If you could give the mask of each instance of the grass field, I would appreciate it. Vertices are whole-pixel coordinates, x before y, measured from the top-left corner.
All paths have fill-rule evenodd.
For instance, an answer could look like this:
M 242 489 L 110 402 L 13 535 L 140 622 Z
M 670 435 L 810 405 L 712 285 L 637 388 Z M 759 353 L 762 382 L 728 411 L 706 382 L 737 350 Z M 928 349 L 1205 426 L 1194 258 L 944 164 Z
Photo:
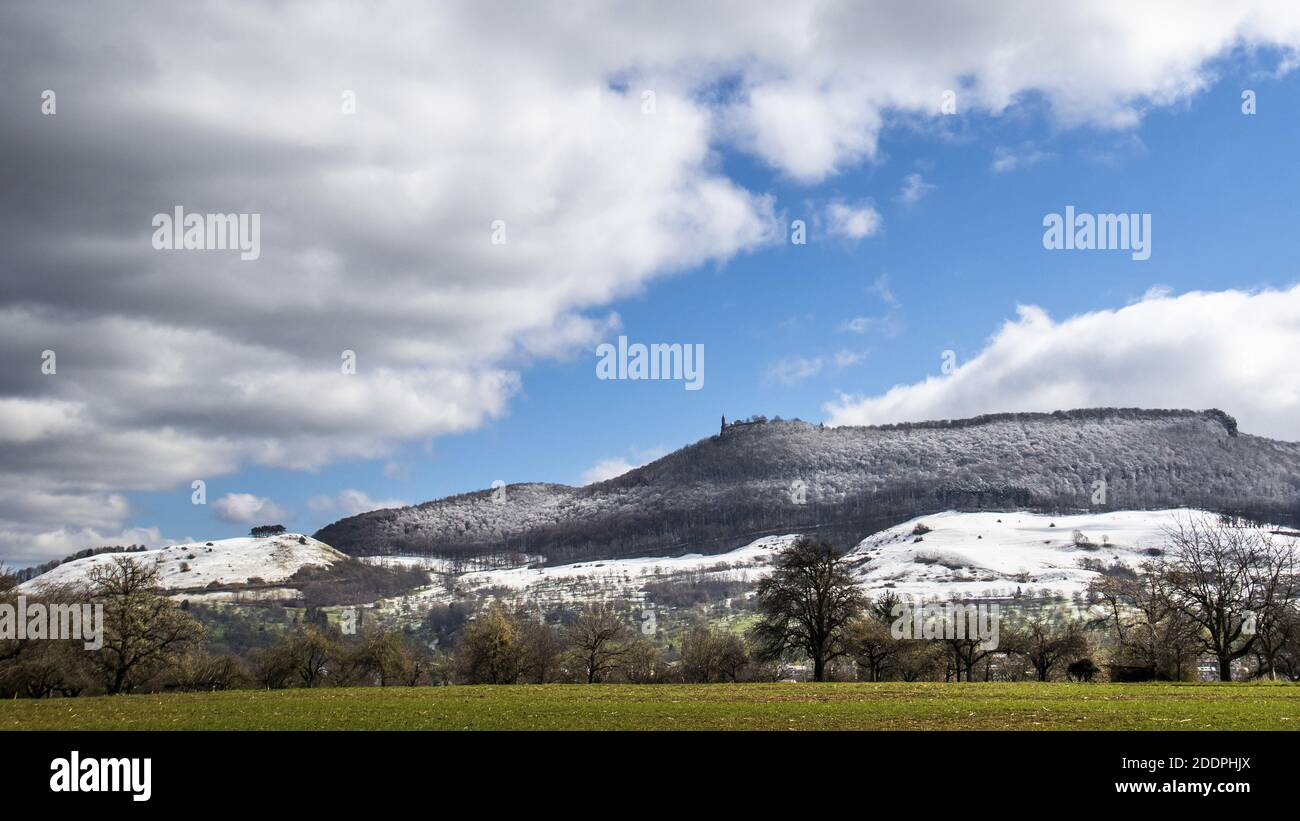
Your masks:
M 803 729 L 1044 730 L 1077 729 L 1300 729 L 1300 686 L 1277 684 L 998 684 L 884 683 L 786 684 L 722 685 L 607 685 L 487 686 L 241 691 L 0 702 L 0 729 L 237 729 L 411 729 L 529 729 L 744 730 Z

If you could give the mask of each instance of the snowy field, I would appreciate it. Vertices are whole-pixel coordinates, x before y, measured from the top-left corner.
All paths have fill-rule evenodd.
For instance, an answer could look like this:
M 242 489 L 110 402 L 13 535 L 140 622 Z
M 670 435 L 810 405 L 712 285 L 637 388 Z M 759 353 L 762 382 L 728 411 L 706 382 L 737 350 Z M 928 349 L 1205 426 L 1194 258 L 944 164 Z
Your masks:
M 864 539 L 850 556 L 865 589 L 873 593 L 888 590 L 913 597 L 998 596 L 1054 592 L 1070 595 L 1084 591 L 1097 573 L 1080 567 L 1080 558 L 1110 564 L 1117 561 L 1135 568 L 1166 546 L 1168 530 L 1197 512 L 1182 510 L 1127 511 L 1060 516 L 1025 513 L 980 512 L 972 513 L 949 512 L 917 518 Z M 931 529 L 920 534 L 918 525 Z
M 1067 596 L 1082 592 L 1098 573 L 1080 567 L 1080 558 L 1109 565 L 1117 561 L 1135 568 L 1165 546 L 1167 529 L 1197 512 L 1181 509 L 1056 516 L 1014 512 L 942 513 L 919 517 L 863 539 L 849 554 L 848 560 L 867 593 L 879 594 L 889 590 L 911 598 L 996 597 L 1058 593 Z M 724 554 L 594 561 L 540 568 L 520 568 L 468 573 L 455 577 L 455 586 L 464 592 L 482 591 L 512 598 L 559 602 L 618 597 L 640 599 L 646 583 L 689 576 L 721 577 L 754 583 L 769 572 L 772 557 L 796 535 L 766 537 Z M 453 599 L 452 589 L 439 585 L 419 595 L 439 600 Z
M 36 592 L 40 587 L 86 582 L 92 568 L 108 564 L 117 556 L 127 557 L 139 562 L 154 562 L 158 566 L 160 583 L 164 589 L 188 589 L 205 587 L 213 582 L 223 585 L 244 584 L 253 578 L 267 582 L 282 582 L 305 566 L 325 567 L 349 559 L 346 555 L 323 543 L 301 534 L 284 534 L 279 536 L 260 538 L 247 537 L 172 545 L 155 550 L 121 553 L 106 553 L 65 563 L 20 585 L 20 592 Z
M 1108 565 L 1119 562 L 1134 568 L 1157 555 L 1166 545 L 1168 528 L 1196 513 L 1188 510 L 1155 510 L 1057 516 L 1014 512 L 942 513 L 919 517 L 863 539 L 850 553 L 847 560 L 866 592 L 875 595 L 890 590 L 910 598 L 996 597 L 1080 594 L 1097 573 L 1081 566 L 1081 560 Z M 609 598 L 642 600 L 648 583 L 684 579 L 722 579 L 752 584 L 770 572 L 772 558 L 797 535 L 769 536 L 727 553 L 589 561 L 550 567 L 535 566 L 455 573 L 445 560 L 402 556 L 364 557 L 366 563 L 422 568 L 430 572 L 431 585 L 380 605 L 409 613 L 474 592 L 498 598 L 558 604 Z M 239 585 L 256 578 L 269 584 L 284 581 L 304 566 L 326 566 L 349 558 L 324 543 L 295 534 L 258 539 L 243 538 L 175 545 L 146 552 L 100 555 L 67 563 L 22 585 L 19 590 L 30 593 L 42 586 L 85 581 L 90 569 L 120 555 L 157 563 L 164 588 L 175 590 L 203 588 L 210 584 Z M 270 598 L 286 596 L 290 591 L 265 591 Z

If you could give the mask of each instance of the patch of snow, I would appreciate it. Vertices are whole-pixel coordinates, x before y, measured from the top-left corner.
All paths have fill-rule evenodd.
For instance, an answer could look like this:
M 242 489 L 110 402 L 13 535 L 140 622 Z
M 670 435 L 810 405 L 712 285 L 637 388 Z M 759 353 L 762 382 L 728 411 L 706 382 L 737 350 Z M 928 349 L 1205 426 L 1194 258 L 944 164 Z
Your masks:
M 35 593 L 42 587 L 84 583 L 88 580 L 92 568 L 108 564 L 118 557 L 126 557 L 138 562 L 152 562 L 158 566 L 160 586 L 172 590 L 202 588 L 214 582 L 221 585 L 245 584 L 255 578 L 271 583 L 284 581 L 306 566 L 327 567 L 337 562 L 350 560 L 348 556 L 324 543 L 300 534 L 284 534 L 261 538 L 246 537 L 171 545 L 155 550 L 101 554 L 65 563 L 20 585 L 19 592 Z
M 1014 594 L 1016 590 L 1052 591 L 1070 595 L 1084 591 L 1097 573 L 1079 566 L 1079 559 L 1088 558 L 1110 565 L 1117 561 L 1135 568 L 1166 546 L 1168 529 L 1198 512 L 1180 509 L 1056 515 L 1016 512 L 947 512 L 919 517 L 863 539 L 848 556 L 865 589 L 873 593 L 891 590 L 903 596 L 944 598 Z M 1090 544 L 1076 544 L 1073 536 L 1077 529 Z M 919 524 L 931 530 L 916 534 Z

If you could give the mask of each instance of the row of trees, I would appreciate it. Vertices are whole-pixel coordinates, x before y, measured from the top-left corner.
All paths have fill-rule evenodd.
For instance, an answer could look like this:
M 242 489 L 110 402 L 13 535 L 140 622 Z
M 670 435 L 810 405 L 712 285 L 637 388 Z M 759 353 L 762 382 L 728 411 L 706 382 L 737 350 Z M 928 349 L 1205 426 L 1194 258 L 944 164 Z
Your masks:
M 374 628 L 346 637 L 318 611 L 309 611 L 309 621 L 290 628 L 279 640 L 242 655 L 209 653 L 202 624 L 158 588 L 157 566 L 120 557 L 93 569 L 88 586 L 45 591 L 39 599 L 44 605 L 89 603 L 103 607 L 102 649 L 86 650 L 83 638 L 45 639 L 16 638 L 0 641 L 0 697 L 42 697 L 172 690 L 208 690 L 336 686 L 375 686 L 465 683 L 712 681 L 737 681 L 756 676 L 772 678 L 780 671 L 756 668 L 739 636 L 698 626 L 684 634 L 670 662 L 662 649 L 631 628 L 631 614 L 612 602 L 582 606 L 562 625 L 527 617 L 496 604 L 465 625 L 454 651 L 436 651 L 412 634 Z M 0 603 L 16 604 L 17 594 L 9 581 L 0 586 Z
M 801 656 L 811 660 L 814 680 L 825 680 L 828 663 L 852 658 L 874 681 L 891 674 L 907 679 L 927 676 L 943 661 L 945 679 L 973 679 L 979 666 L 985 677 L 1016 677 L 1016 667 L 1027 664 L 1040 681 L 1061 673 L 1090 679 L 1099 669 L 1091 657 L 1088 627 L 1098 631 L 1097 640 L 1115 648 L 1111 655 L 1112 676 L 1119 679 L 1187 679 L 1195 676 L 1201 658 L 1214 658 L 1220 680 L 1232 681 L 1235 667 L 1244 667 L 1251 676 L 1300 679 L 1300 561 L 1291 535 L 1277 537 L 1262 528 L 1244 526 L 1229 519 L 1203 516 L 1185 518 L 1169 535 L 1167 550 L 1135 572 L 1122 568 L 1101 575 L 1090 587 L 1100 614 L 1089 620 L 1027 618 L 1003 631 L 996 649 L 983 646 L 977 639 L 948 639 L 920 644 L 895 638 L 889 631 L 897 598 L 891 595 L 874 602 L 864 596 L 840 556 L 829 544 L 804 538 L 777 556 L 773 573 L 759 584 L 757 595 L 760 618 L 751 632 L 756 658 L 770 660 Z M 1002 671 L 994 672 L 1000 656 Z
M 439 672 L 438 656 L 408 635 L 378 629 L 347 638 L 321 618 L 290 630 L 278 642 L 244 656 L 212 653 L 204 646 L 205 627 L 159 589 L 156 565 L 120 557 L 92 569 L 87 586 L 43 591 L 39 605 L 89 605 L 102 608 L 102 647 L 91 650 L 84 646 L 91 637 L 85 627 L 80 638 L 12 638 L 0 641 L 0 697 L 40 697 L 170 690 L 219 690 L 252 687 L 279 688 L 295 686 L 448 683 L 451 675 Z M 16 605 L 18 597 L 9 578 L 0 573 L 0 604 Z
M 902 600 L 891 592 L 875 600 L 865 597 L 841 557 L 830 544 L 803 538 L 778 555 L 773 573 L 759 584 L 757 594 L 760 617 L 750 632 L 755 659 L 771 662 L 801 658 L 810 659 L 813 679 L 821 682 L 834 674 L 842 676 L 846 662 L 857 678 L 873 681 L 892 679 L 914 681 L 941 677 L 945 680 L 1020 679 L 1028 669 L 1040 681 L 1063 673 L 1089 681 L 1097 672 L 1081 622 L 1036 616 L 999 630 L 997 645 L 990 646 L 977 637 L 955 637 L 936 640 L 897 637 L 892 629 Z
M 90 625 L 83 625 L 83 638 L 11 638 L 0 641 L 0 697 L 19 695 L 41 697 L 57 693 L 68 696 L 89 692 L 113 694 L 158 688 L 178 666 L 181 659 L 196 649 L 203 634 L 202 626 L 159 592 L 156 566 L 137 562 L 125 556 L 92 568 L 87 587 L 51 591 L 41 597 L 41 604 L 79 605 L 86 603 L 103 610 L 102 647 L 94 651 L 85 649 Z M 12 578 L 0 573 L 0 602 L 12 607 L 17 600 Z
M 556 625 L 512 614 L 497 603 L 468 625 L 454 656 L 455 679 L 460 682 L 500 684 L 570 682 L 621 682 L 632 683 L 671 682 L 704 683 L 776 678 L 780 668 L 755 662 L 739 636 L 698 624 L 682 636 L 679 647 L 670 646 L 669 652 L 629 629 L 630 615 L 612 603 L 602 602 L 582 606 L 567 625 Z
M 1235 665 L 1258 677 L 1300 679 L 1300 579 L 1296 547 L 1287 535 L 1279 539 L 1263 529 L 1241 526 L 1228 520 L 1202 517 L 1185 520 L 1169 536 L 1169 547 L 1159 560 L 1145 563 L 1137 574 L 1109 574 L 1096 579 L 1090 590 L 1102 604 L 1097 622 L 1110 630 L 1116 644 L 1116 667 L 1122 677 L 1180 679 L 1204 656 L 1215 659 L 1220 680 L 1232 680 Z

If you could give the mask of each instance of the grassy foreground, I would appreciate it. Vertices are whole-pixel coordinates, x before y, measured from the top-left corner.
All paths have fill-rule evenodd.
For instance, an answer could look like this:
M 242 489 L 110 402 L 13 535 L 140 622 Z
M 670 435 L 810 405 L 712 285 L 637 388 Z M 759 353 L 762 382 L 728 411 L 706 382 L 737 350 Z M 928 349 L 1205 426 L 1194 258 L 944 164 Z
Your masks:
M 637 730 L 686 729 L 919 729 L 1048 730 L 1073 729 L 1300 729 L 1300 686 L 1280 684 L 1013 684 L 871 683 L 787 684 L 721 685 L 614 685 L 480 686 L 238 691 L 0 702 L 0 729 L 232 729 L 236 730 L 389 729 L 633 729 Z

